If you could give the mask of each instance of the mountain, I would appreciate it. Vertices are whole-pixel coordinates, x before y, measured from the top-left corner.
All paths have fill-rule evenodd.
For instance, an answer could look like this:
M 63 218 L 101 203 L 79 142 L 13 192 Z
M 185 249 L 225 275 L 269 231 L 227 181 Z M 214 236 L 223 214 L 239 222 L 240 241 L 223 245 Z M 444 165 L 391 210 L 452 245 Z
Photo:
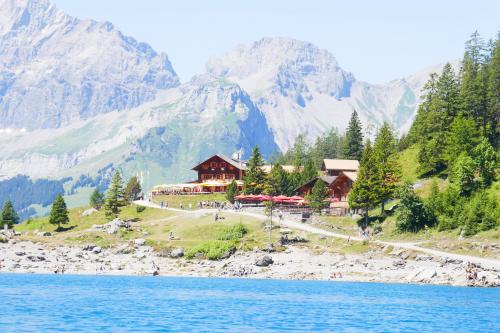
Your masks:
M 64 189 L 69 206 L 86 204 L 91 186 L 105 189 L 113 170 L 120 169 L 126 176 L 139 175 L 146 190 L 155 184 L 190 181 L 195 176 L 190 167 L 213 153 L 231 154 L 242 149 L 246 158 L 256 144 L 267 159 L 275 152 L 289 148 L 298 134 L 306 133 L 311 141 L 330 127 L 345 128 L 353 109 L 357 110 L 366 128 L 372 129 L 387 120 L 402 132 L 409 128 L 419 102 L 420 90 L 431 72 L 442 70 L 439 65 L 407 77 L 376 85 L 357 80 L 353 74 L 341 68 L 332 54 L 309 43 L 287 38 L 264 38 L 250 45 L 237 47 L 223 56 L 210 59 L 207 63 L 206 71 L 181 84 L 167 56 L 123 34 L 110 23 L 79 19 L 68 16 L 46 0 L 0 0 L 0 201 L 14 189 L 30 198 L 23 201 L 23 206 L 15 206 L 27 216 L 35 209 L 42 214 L 48 199 L 39 196 L 50 187 L 50 198 Z
M 247 46 L 239 46 L 221 57 L 211 58 L 207 64 L 207 72 L 236 83 L 248 92 L 259 108 L 263 111 L 281 149 L 286 150 L 292 145 L 297 135 L 307 132 L 312 139 L 331 127 L 337 127 L 341 130 L 345 129 L 353 109 L 357 110 L 365 126 L 377 126 L 387 121 L 400 131 L 408 130 L 416 110 L 421 89 L 431 71 L 427 69 L 414 75 L 387 83 L 375 85 L 356 80 L 354 75 L 342 69 L 332 54 L 309 43 L 287 38 L 264 38 Z M 442 65 L 431 68 L 435 71 L 441 71 Z
M 41 128 L 56 128 L 70 124 L 79 119 L 87 119 L 102 113 L 134 107 L 154 98 L 158 90 L 179 86 L 179 80 L 166 54 L 159 54 L 146 44 L 124 35 L 109 22 L 102 23 L 91 20 L 80 20 L 67 15 L 46 0 L 0 0 L 0 128 L 25 128 L 29 130 Z

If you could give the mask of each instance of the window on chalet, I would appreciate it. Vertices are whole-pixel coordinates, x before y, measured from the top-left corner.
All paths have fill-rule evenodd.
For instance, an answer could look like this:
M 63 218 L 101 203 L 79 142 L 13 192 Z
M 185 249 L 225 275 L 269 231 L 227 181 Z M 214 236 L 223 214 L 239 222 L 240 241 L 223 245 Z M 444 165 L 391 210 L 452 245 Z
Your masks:
M 232 174 L 225 174 L 225 179 L 230 179 L 230 180 L 235 178 L 236 177 Z
M 222 180 L 222 175 L 221 174 L 217 174 L 216 177 L 216 179 L 220 180 L 221 178 Z
M 212 179 L 212 175 L 208 174 L 202 174 L 202 178 L 203 180 L 207 180 Z
M 217 162 L 210 162 L 210 167 L 212 168 L 216 168 L 217 166 Z
M 209 164 L 208 163 L 204 163 L 203 165 L 202 163 L 202 167 L 205 171 L 206 170 L 209 168 Z

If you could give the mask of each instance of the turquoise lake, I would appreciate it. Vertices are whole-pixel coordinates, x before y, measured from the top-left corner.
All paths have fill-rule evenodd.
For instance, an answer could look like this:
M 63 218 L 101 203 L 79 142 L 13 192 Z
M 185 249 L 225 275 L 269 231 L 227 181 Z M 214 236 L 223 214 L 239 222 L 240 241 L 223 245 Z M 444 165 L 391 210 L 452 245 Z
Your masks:
M 149 277 L 0 274 L 0 332 L 283 332 L 500 332 L 500 289 L 488 289 L 422 285 L 297 281 L 232 279 Z

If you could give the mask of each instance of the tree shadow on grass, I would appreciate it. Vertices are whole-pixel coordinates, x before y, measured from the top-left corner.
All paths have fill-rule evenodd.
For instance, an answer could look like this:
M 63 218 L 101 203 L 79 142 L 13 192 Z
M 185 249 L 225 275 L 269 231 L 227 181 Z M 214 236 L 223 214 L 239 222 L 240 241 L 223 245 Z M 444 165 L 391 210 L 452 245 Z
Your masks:
M 68 226 L 68 227 L 61 226 L 55 229 L 57 230 L 54 231 L 59 232 L 63 232 L 71 230 L 75 228 L 77 226 L 73 225 L 72 226 Z

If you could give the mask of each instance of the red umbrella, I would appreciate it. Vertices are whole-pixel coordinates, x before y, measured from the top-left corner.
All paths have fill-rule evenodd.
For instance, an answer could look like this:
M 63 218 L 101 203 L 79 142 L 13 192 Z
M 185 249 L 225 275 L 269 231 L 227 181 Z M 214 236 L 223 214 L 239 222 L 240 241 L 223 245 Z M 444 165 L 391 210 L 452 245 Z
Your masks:
M 245 199 L 246 197 L 246 195 L 242 194 L 238 195 L 233 198 L 237 200 Z
M 278 202 L 283 202 L 287 200 L 288 198 L 289 197 L 282 195 L 277 196 L 273 197 L 273 201 Z
M 288 200 L 293 201 L 297 201 L 304 200 L 304 198 L 299 196 L 291 196 L 293 197 L 289 197 Z
M 258 195 L 257 197 L 256 195 L 256 200 L 264 201 L 268 201 L 272 199 L 272 197 L 268 195 Z

